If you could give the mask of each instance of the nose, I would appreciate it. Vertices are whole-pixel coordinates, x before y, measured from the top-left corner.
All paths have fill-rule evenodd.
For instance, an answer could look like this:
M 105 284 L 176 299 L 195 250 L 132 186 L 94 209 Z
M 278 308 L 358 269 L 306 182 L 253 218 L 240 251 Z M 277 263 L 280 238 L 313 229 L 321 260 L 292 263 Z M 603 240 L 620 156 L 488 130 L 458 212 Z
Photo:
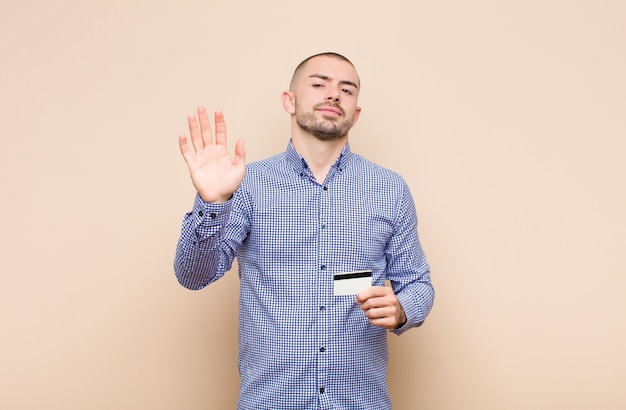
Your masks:
M 340 99 L 340 95 L 339 90 L 334 88 L 335 87 L 329 87 L 328 89 L 328 93 L 326 97 L 327 101 L 335 102 L 338 103 Z

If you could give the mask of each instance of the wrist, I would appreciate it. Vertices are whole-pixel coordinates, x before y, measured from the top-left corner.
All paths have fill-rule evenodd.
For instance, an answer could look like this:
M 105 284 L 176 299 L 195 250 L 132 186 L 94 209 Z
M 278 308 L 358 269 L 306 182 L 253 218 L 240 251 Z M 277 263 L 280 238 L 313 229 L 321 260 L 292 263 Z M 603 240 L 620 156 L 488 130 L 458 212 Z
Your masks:
M 216 204 L 227 202 L 234 196 L 232 194 L 228 196 L 219 196 L 207 195 L 203 193 L 199 192 L 198 193 L 198 194 L 203 201 L 207 203 Z
M 407 318 L 405 313 L 401 306 L 400 309 L 400 314 L 398 322 L 398 324 L 395 329 L 398 329 L 405 325 L 407 321 Z

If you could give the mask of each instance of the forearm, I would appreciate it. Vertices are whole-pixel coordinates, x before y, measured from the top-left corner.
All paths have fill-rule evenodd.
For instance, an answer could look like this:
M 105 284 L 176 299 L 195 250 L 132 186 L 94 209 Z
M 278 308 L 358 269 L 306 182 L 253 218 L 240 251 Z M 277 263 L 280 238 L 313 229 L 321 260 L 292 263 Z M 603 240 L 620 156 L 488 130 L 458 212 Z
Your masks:
M 181 234 L 176 250 L 174 265 L 175 274 L 180 284 L 187 288 L 194 290 L 201 289 L 218 279 L 229 269 L 232 259 L 221 248 L 223 231 L 231 211 L 231 202 L 220 204 L 208 204 L 204 202 L 197 196 L 194 205 L 193 210 L 184 217 Z
M 388 254 L 387 278 L 391 281 L 392 287 L 404 311 L 407 320 L 405 324 L 394 330 L 395 333 L 400 334 L 413 327 L 420 326 L 425 320 L 431 310 L 434 301 L 435 291 L 430 279 L 430 267 L 428 263 L 417 232 L 418 221 L 413 202 L 407 187 L 403 200 L 403 204 L 397 217 L 396 233 L 389 243 Z

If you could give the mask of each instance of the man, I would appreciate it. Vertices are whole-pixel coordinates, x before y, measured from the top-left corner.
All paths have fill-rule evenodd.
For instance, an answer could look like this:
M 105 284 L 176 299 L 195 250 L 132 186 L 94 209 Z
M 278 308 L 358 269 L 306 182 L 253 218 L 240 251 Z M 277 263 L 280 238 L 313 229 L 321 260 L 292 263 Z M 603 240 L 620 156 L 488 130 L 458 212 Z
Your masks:
M 284 153 L 246 166 L 243 141 L 237 141 L 233 158 L 227 152 L 224 114 L 216 110 L 214 141 L 206 109 L 199 107 L 197 116 L 188 116 L 192 150 L 185 135 L 179 136 L 179 145 L 198 194 L 192 211 L 185 216 L 175 261 L 176 276 L 183 286 L 199 290 L 223 276 L 237 256 L 240 281 L 239 342 L 239 367 L 241 382 L 238 409 L 391 409 L 391 404 L 386 383 L 387 365 L 386 330 L 399 334 L 422 324 L 432 307 L 434 291 L 430 281 L 429 267 L 418 239 L 416 213 L 409 189 L 401 177 L 349 151 L 348 133 L 362 112 L 357 103 L 361 83 L 352 62 L 337 53 L 323 53 L 307 58 L 295 70 L 289 89 L 282 94 L 282 105 L 291 117 L 291 139 Z M 339 286 L 333 276 L 340 273 L 359 272 L 353 276 L 367 276 L 371 270 L 371 285 L 355 295 L 336 294 Z

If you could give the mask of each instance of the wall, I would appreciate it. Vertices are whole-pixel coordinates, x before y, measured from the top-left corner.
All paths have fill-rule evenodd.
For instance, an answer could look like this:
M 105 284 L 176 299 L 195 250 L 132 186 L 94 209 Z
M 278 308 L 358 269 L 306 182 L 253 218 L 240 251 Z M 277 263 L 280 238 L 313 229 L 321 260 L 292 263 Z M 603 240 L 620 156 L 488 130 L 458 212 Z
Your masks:
M 543 409 L 625 409 L 623 382 L 626 378 L 626 304 L 622 293 L 626 283 L 625 151 L 626 121 L 626 4 L 619 1 L 421 1 L 312 3 L 287 1 L 82 1 L 0 0 L 0 156 L 2 285 L 0 289 L 0 407 L 10 409 L 232 409 L 237 394 L 236 351 L 237 276 L 233 273 L 200 293 L 180 288 L 172 273 L 172 259 L 182 217 L 191 207 L 194 193 L 177 147 L 177 135 L 185 130 L 185 118 L 199 103 L 226 111 L 231 141 L 244 136 L 250 162 L 285 149 L 289 124 L 278 100 L 297 62 L 312 53 L 331 50 L 345 54 L 356 64 L 363 82 L 361 120 L 351 135 L 353 150 L 403 174 L 412 188 L 420 219 L 420 234 L 430 262 L 437 293 L 436 306 L 424 327 L 391 339 L 390 388 L 396 409 L 462 410 Z

